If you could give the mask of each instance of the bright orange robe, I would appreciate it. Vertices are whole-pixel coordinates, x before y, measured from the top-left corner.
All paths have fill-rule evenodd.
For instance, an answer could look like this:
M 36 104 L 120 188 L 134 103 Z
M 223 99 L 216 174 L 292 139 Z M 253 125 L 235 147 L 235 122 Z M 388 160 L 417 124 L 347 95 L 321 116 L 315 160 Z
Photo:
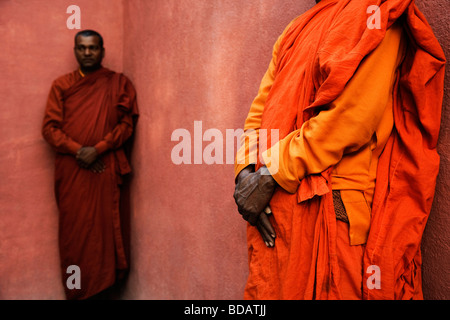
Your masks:
M 78 70 L 54 80 L 49 96 L 44 119 L 42 132 L 45 139 L 57 152 L 55 162 L 55 193 L 60 215 L 59 226 L 59 244 L 64 288 L 68 299 L 85 299 L 113 285 L 119 275 L 128 268 L 127 256 L 128 252 L 124 236 L 124 224 L 126 217 L 126 199 L 121 197 L 123 177 L 131 171 L 127 156 L 127 142 L 132 135 L 138 114 L 135 91 L 133 85 L 124 75 L 103 68 L 83 78 Z M 104 173 L 98 174 L 79 167 L 74 157 L 81 146 L 95 146 L 106 167 Z M 66 269 L 72 265 L 79 266 L 81 273 L 81 289 L 69 289 L 66 285 L 66 281 L 69 276 Z
M 301 128 L 292 132 L 272 147 L 270 158 L 266 153 L 262 154 L 265 162 L 270 163 L 271 158 L 279 159 L 276 172 L 270 169 L 273 177 L 282 188 L 291 193 L 295 193 L 302 179 L 308 174 L 318 174 L 333 165 L 332 178 L 332 190 L 340 190 L 350 221 L 350 236 L 352 244 L 363 244 L 366 240 L 370 223 L 370 213 L 376 177 L 376 169 L 379 156 L 384 148 L 393 126 L 392 99 L 392 91 L 396 78 L 396 71 L 404 56 L 405 45 L 401 26 L 397 24 L 388 30 L 385 37 L 378 47 L 362 62 L 355 74 L 338 99 L 330 103 L 329 107 L 304 123 Z M 284 32 L 275 45 L 272 61 L 265 76 L 259 93 L 251 107 L 244 128 L 257 130 L 260 124 L 269 89 L 273 83 L 277 54 Z M 248 164 L 236 164 L 236 175 Z M 248 143 L 240 153 L 250 153 Z
M 429 213 L 438 166 L 438 160 L 435 145 L 439 128 L 439 120 L 426 127 L 419 126 L 412 118 L 406 126 L 402 120 L 412 112 L 420 121 L 429 120 L 426 111 L 439 115 L 442 96 L 443 54 L 429 27 L 411 2 L 390 1 L 381 5 L 382 29 L 368 29 L 366 24 L 369 1 L 338 1 L 328 0 L 320 3 L 290 24 L 275 45 L 273 58 L 246 122 L 246 129 L 279 129 L 281 139 L 276 148 L 271 149 L 271 159 L 263 155 L 265 163 L 278 159 L 277 170 L 272 174 L 280 185 L 271 202 L 277 239 L 274 250 L 265 247 L 257 230 L 249 226 L 248 232 L 250 272 L 245 298 L 262 299 L 305 299 L 400 298 L 421 297 L 420 276 L 412 277 L 412 281 L 402 279 L 399 272 L 408 273 L 420 269 L 420 241 L 424 222 L 408 218 L 387 227 L 376 219 L 386 214 L 392 219 L 400 218 L 401 212 L 386 210 L 379 214 L 381 203 L 392 201 L 408 210 L 412 203 L 427 201 L 427 206 L 419 207 L 413 215 L 424 217 Z M 399 198 L 392 190 L 386 197 L 386 188 L 401 185 L 397 180 L 393 184 L 385 163 L 395 164 L 392 158 L 392 147 L 401 149 L 402 163 L 395 167 L 415 168 L 417 162 L 423 162 L 419 168 L 433 174 L 426 177 L 432 182 L 418 181 L 420 192 L 411 197 L 409 190 L 400 191 L 403 198 Z M 331 189 L 340 189 L 350 220 L 350 239 L 342 236 L 349 233 L 347 225 L 335 219 L 330 193 Z M 382 289 L 368 291 L 363 280 L 369 276 L 363 273 L 367 266 L 378 264 L 381 268 Z M 427 88 L 429 103 L 422 103 L 418 111 L 410 97 L 410 90 L 419 101 L 417 93 L 422 91 L 423 81 L 414 75 L 423 72 L 424 64 L 432 82 Z M 404 56 L 405 44 L 400 36 L 402 23 L 416 40 L 425 42 L 421 49 L 409 48 L 400 72 L 395 72 Z M 429 159 L 410 152 L 414 145 L 405 146 L 409 134 L 429 140 L 422 153 L 428 153 Z M 378 235 L 396 234 L 404 228 L 415 230 L 396 243 L 389 239 L 380 242 Z M 409 91 L 398 87 L 402 78 L 408 85 Z M 236 164 L 236 174 L 248 164 Z M 406 184 L 413 183 L 414 177 L 404 177 Z M 386 145 L 388 149 L 377 164 L 378 158 Z M 401 268 L 391 269 L 392 264 L 406 264 Z M 374 199 L 373 194 L 376 178 L 378 183 Z M 405 12 L 398 24 L 390 26 Z M 349 246 L 365 243 L 367 239 L 367 246 Z M 372 254 L 384 250 L 380 257 Z M 394 121 L 396 130 L 390 136 Z M 399 281 L 401 285 L 394 285 L 391 280 Z M 417 56 L 421 63 L 412 63 Z M 404 153 L 410 154 L 408 159 L 404 159 Z M 335 22 L 333 30 L 327 28 Z M 400 103 L 399 93 L 404 95 Z M 374 204 L 370 215 L 372 199 Z M 394 247 L 398 255 L 392 253 Z

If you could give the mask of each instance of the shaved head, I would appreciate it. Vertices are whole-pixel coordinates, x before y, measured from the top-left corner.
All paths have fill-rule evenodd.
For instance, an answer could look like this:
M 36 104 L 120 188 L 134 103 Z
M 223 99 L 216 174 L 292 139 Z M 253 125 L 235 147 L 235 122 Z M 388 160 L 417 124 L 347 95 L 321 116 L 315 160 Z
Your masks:
M 84 37 L 88 37 L 93 36 L 98 37 L 100 46 L 102 49 L 104 45 L 103 38 L 99 33 L 93 30 L 85 30 L 78 32 L 75 36 L 75 46 L 77 43 L 77 38 L 80 36 Z

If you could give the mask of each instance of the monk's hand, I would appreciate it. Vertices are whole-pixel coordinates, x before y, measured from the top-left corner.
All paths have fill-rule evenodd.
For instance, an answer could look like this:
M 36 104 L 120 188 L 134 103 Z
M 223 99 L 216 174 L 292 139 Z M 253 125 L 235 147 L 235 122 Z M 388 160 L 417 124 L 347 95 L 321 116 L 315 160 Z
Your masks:
M 274 229 L 269 219 L 269 217 L 272 213 L 271 209 L 268 205 L 265 210 L 260 215 L 257 222 L 257 228 L 261 236 L 267 247 L 273 247 L 275 246 L 275 242 L 276 234 Z
M 78 151 L 76 155 L 76 159 L 79 166 L 85 169 L 88 169 L 97 159 L 98 155 L 97 150 L 93 147 L 83 147 L 78 150 Z
M 238 208 L 238 210 L 245 220 L 249 222 L 252 226 L 256 226 L 260 216 L 268 205 L 274 192 L 276 186 L 276 182 L 270 174 L 265 166 L 255 172 L 250 168 L 248 167 L 240 172 L 238 176 L 234 194 L 234 198 Z
M 96 173 L 103 173 L 105 170 L 105 165 L 101 159 L 97 159 L 89 168 L 90 171 Z

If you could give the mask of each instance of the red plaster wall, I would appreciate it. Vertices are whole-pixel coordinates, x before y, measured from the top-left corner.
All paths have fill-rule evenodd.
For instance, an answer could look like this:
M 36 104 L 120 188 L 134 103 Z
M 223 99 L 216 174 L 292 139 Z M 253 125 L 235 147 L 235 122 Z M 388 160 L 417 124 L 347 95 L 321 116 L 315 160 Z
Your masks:
M 174 165 L 171 160 L 171 149 L 178 143 L 171 140 L 172 131 L 182 128 L 187 129 L 194 139 L 194 121 L 202 121 L 203 131 L 216 127 L 225 136 L 225 129 L 240 129 L 270 60 L 272 45 L 289 21 L 315 4 L 313 0 L 213 0 L 205 1 L 183 0 L 80 0 L 76 1 L 0 0 L 0 31 L 3 47 L 0 53 L 1 140 L 0 173 L 0 299 L 59 299 L 63 296 L 58 265 L 57 238 L 57 212 L 53 195 L 53 168 L 52 153 L 40 136 L 40 127 L 47 94 L 52 80 L 61 74 L 71 71 L 76 65 L 71 51 L 74 31 L 66 29 L 66 7 L 75 3 L 82 9 L 82 28 L 95 28 L 104 35 L 107 52 L 105 66 L 123 72 L 132 79 L 137 89 L 141 115 L 136 138 L 133 162 L 134 172 L 132 204 L 132 260 L 130 277 L 123 295 L 123 299 L 241 299 L 247 273 L 245 225 L 236 210 L 233 198 L 233 166 L 228 164 L 218 165 Z M 423 240 L 424 287 L 425 299 L 450 299 L 450 276 L 447 266 L 450 257 L 450 205 L 448 191 L 450 178 L 449 91 L 447 84 L 446 89 L 439 149 L 442 159 L 435 202 Z M 449 58 L 448 12 L 447 0 L 417 0 L 418 7 L 424 12 Z
M 76 31 L 67 29 L 66 20 L 70 15 L 66 13 L 67 7 L 75 2 L 66 0 L 51 1 L 33 0 L 0 0 L 0 7 L 0 95 L 1 99 L 0 134 L 1 139 L 0 172 L 0 299 L 58 299 L 63 297 L 62 285 L 60 280 L 59 257 L 57 246 L 57 212 L 53 192 L 53 153 L 41 137 L 40 131 L 47 97 L 52 82 L 56 77 L 74 70 L 77 66 L 73 53 L 73 38 Z M 76 4 L 81 7 L 81 27 L 101 30 L 104 34 L 107 51 L 105 62 L 109 67 L 122 71 L 122 17 L 122 0 L 95 1 L 77 0 Z
M 438 150 L 441 156 L 440 172 L 437 181 L 435 200 L 433 206 L 423 238 L 422 248 L 423 256 L 423 283 L 424 297 L 427 299 L 439 299 L 446 300 L 450 299 L 450 270 L 448 266 L 450 261 L 450 199 L 449 195 L 450 185 L 450 69 L 447 62 L 446 70 L 444 98 L 443 105 L 441 127 Z M 449 30 L 450 4 L 448 0 L 418 0 L 417 5 L 426 17 L 442 47 L 448 62 L 450 59 L 450 34 Z

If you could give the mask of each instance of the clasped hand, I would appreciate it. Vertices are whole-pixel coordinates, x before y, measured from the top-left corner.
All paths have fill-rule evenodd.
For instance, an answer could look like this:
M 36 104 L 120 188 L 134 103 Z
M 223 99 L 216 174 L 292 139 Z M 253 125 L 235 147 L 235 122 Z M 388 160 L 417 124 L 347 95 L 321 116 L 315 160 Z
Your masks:
M 263 167 L 254 173 L 252 167 L 247 167 L 241 171 L 237 178 L 234 196 L 239 212 L 243 217 L 247 221 L 253 226 L 257 227 L 266 245 L 270 247 L 274 247 L 275 232 L 270 222 L 269 217 L 271 210 L 269 206 L 269 203 L 272 197 L 276 186 L 276 182 L 268 172 L 267 167 Z
M 102 160 L 98 158 L 98 154 L 96 149 L 94 148 L 96 147 L 83 147 L 78 150 L 78 151 L 76 155 L 76 159 L 78 164 L 81 168 L 88 169 L 93 172 L 97 173 L 101 173 L 105 171 L 105 166 Z

